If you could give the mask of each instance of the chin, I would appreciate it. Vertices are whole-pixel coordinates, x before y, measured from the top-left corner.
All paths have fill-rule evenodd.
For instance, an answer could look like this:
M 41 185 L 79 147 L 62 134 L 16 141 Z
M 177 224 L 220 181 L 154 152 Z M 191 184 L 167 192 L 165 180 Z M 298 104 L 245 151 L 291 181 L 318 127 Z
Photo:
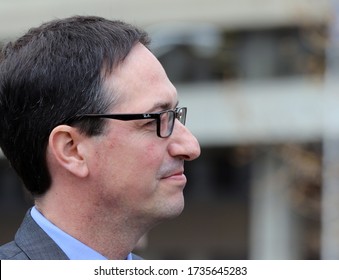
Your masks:
M 183 198 L 180 200 L 174 202 L 176 203 L 170 203 L 165 206 L 167 207 L 163 207 L 162 211 L 163 217 L 163 219 L 171 219 L 176 217 L 180 215 L 182 212 L 184 208 L 184 200 Z
M 150 219 L 150 221 L 153 221 L 153 224 L 157 224 L 162 222 L 168 220 L 178 217 L 182 212 L 184 208 L 185 203 L 184 202 L 184 198 L 183 193 L 181 193 L 171 197 L 167 196 L 166 198 L 162 197 L 162 199 L 159 199 L 156 204 L 153 204 L 152 207 L 148 208 L 147 212 L 145 213 Z

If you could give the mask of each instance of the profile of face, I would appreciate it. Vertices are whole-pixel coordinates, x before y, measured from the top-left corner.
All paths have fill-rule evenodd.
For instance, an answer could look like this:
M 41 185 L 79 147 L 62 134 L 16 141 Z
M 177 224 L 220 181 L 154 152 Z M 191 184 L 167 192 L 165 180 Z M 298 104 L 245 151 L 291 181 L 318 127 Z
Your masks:
M 200 148 L 197 140 L 185 126 L 176 119 L 172 135 L 166 138 L 157 137 L 155 120 L 140 120 L 124 121 L 108 119 L 103 134 L 97 137 L 91 137 L 92 160 L 88 162 L 91 177 L 95 178 L 96 191 L 100 196 L 100 204 L 108 211 L 113 211 L 126 214 L 126 217 L 131 217 L 145 223 L 158 222 L 164 219 L 174 217 L 182 212 L 184 205 L 183 189 L 186 183 L 186 178 L 184 174 L 184 162 L 196 159 L 200 154 Z M 110 113 L 116 114 L 149 113 L 159 112 L 168 109 L 175 109 L 178 103 L 178 96 L 175 88 L 168 78 L 161 64 L 147 48 L 141 44 L 136 44 L 124 61 L 117 66 L 106 80 L 105 84 L 108 94 L 118 94 L 118 102 Z

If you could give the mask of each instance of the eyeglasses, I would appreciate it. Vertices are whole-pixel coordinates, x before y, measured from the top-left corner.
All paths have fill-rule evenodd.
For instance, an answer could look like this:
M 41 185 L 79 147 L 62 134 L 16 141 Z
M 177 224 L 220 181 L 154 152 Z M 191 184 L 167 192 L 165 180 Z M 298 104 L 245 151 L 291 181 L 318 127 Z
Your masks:
M 157 136 L 161 138 L 165 138 L 169 137 L 172 133 L 174 127 L 175 119 L 178 119 L 184 126 L 186 121 L 187 109 L 185 106 L 180 108 L 170 109 L 159 112 L 153 113 L 129 114 L 90 114 L 78 115 L 72 120 L 80 120 L 83 118 L 106 118 L 120 120 L 124 121 L 135 120 L 141 120 L 154 119 L 156 120 Z

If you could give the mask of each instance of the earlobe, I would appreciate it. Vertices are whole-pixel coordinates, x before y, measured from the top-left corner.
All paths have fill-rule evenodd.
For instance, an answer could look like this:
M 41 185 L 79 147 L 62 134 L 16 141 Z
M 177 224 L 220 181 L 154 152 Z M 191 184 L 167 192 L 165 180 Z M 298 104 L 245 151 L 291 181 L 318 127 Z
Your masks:
M 84 178 L 88 175 L 89 171 L 86 159 L 86 154 L 83 153 L 83 149 L 81 147 L 84 137 L 76 128 L 65 125 L 59 125 L 53 129 L 49 136 L 48 149 L 49 156 L 51 156 L 53 162 L 66 170 L 76 176 Z

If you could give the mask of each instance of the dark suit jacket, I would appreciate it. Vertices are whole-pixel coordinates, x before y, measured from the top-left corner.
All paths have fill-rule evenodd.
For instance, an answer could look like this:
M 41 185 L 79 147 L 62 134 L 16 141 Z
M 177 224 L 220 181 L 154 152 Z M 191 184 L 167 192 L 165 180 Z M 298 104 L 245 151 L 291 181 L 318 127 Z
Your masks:
M 3 260 L 7 259 L 8 260 L 66 260 L 70 259 L 67 256 L 60 248 L 40 227 L 33 219 L 31 215 L 30 216 L 30 209 L 26 214 L 24 219 L 15 236 L 14 240 L 0 247 L 0 259 Z M 133 254 L 133 260 L 139 260 L 143 258 Z

